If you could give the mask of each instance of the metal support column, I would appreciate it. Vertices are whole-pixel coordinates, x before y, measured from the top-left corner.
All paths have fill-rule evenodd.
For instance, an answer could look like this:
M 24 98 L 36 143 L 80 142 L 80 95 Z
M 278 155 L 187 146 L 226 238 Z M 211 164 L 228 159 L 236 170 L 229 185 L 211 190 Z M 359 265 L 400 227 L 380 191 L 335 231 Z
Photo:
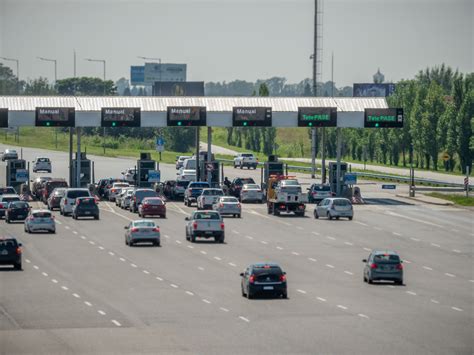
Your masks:
M 200 181 L 200 170 L 199 161 L 200 143 L 200 127 L 196 127 L 196 168 L 196 181 Z
M 73 171 L 72 161 L 73 155 L 73 129 L 71 126 L 69 129 L 69 186 L 72 187 L 74 186 L 74 182 Z
M 76 169 L 76 178 L 75 176 L 76 181 L 76 185 L 77 187 L 81 187 L 81 159 L 81 129 L 80 127 L 76 127 L 77 142 Z
M 212 161 L 211 157 L 212 149 L 212 127 L 207 127 L 207 134 L 208 138 L 207 143 L 207 163 L 210 165 Z M 212 171 L 206 169 L 207 171 L 207 181 L 211 186 L 212 175 Z
M 336 132 L 337 134 L 337 169 L 336 174 L 337 178 L 336 193 L 337 197 L 341 197 L 341 178 L 340 180 L 341 172 L 341 155 L 342 145 L 341 128 L 338 127 Z
M 311 130 L 311 178 L 313 178 L 313 180 L 316 176 L 316 128 L 312 127 Z
M 323 126 L 321 133 L 321 175 L 322 183 L 325 184 L 326 182 L 326 165 L 325 160 L 326 154 L 326 150 L 325 143 L 326 145 L 325 138 L 325 129 Z

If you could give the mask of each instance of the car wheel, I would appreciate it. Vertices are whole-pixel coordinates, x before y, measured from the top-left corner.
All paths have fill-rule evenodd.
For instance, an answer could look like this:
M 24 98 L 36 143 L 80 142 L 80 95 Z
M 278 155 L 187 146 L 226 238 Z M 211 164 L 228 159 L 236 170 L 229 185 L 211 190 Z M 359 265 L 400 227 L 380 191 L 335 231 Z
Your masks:
M 15 271 L 16 270 L 22 270 L 22 264 L 21 262 L 16 264 L 14 266 Z
M 288 295 L 286 291 L 282 293 L 281 296 L 283 299 L 287 299 L 288 297 Z
M 319 216 L 316 210 L 314 210 L 313 215 L 314 213 L 314 217 L 315 219 L 319 219 Z
M 24 231 L 26 232 L 24 233 L 28 233 L 26 234 L 30 233 L 29 228 L 25 225 Z
M 274 206 L 273 211 L 273 215 L 275 216 L 279 216 L 280 215 L 280 211 L 276 208 Z
M 373 280 L 369 277 L 367 279 L 368 284 L 373 284 Z
M 99 218 L 99 215 L 95 216 L 94 217 L 95 220 L 99 220 L 100 216 Z
M 128 244 L 131 248 L 134 244 L 134 243 L 130 240 Z
M 161 245 L 159 241 L 158 241 L 153 244 L 157 247 L 160 247 Z
M 240 165 L 240 169 L 243 169 L 243 165 L 241 163 Z
M 395 281 L 395 284 L 398 285 L 403 285 L 403 280 L 404 279 Z
M 243 288 L 243 285 L 241 285 L 241 291 L 242 297 L 246 297 L 246 295 Z
M 6 218 L 5 221 L 6 223 L 10 223 L 10 219 Z
M 247 292 L 247 298 L 249 299 L 253 299 L 254 297 L 254 295 L 250 292 L 250 288 Z
M 332 217 L 330 213 L 328 211 L 327 216 L 327 218 L 330 220 L 332 220 Z
M 125 245 L 129 245 L 128 240 L 127 242 L 127 238 L 125 238 Z
M 367 282 L 367 278 L 365 277 L 365 273 L 363 277 L 363 282 L 366 283 Z
M 192 243 L 195 243 L 196 241 L 196 236 L 193 234 L 191 234 L 190 239 Z
M 348 217 L 348 218 L 351 222 L 353 219 L 353 217 Z

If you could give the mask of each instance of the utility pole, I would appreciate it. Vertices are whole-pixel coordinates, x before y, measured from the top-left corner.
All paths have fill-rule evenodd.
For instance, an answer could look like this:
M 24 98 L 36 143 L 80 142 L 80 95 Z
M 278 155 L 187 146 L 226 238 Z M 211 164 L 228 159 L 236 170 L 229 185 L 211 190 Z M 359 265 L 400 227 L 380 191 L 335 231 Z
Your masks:
M 315 0 L 314 26 L 314 45 L 313 54 L 311 57 L 313 61 L 313 96 L 316 97 L 318 96 L 317 87 L 317 60 L 318 58 L 317 53 L 318 47 L 317 43 L 318 35 L 318 0 Z M 316 138 L 317 140 L 316 132 L 316 128 L 312 126 L 311 131 L 311 178 L 315 179 L 316 171 Z

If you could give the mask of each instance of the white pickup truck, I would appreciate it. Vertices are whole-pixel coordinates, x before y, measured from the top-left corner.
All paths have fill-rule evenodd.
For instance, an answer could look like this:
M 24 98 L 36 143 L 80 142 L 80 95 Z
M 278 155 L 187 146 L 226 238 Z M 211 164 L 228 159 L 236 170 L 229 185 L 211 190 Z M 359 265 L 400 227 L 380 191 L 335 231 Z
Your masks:
M 247 170 L 251 168 L 256 169 L 256 168 L 258 164 L 258 159 L 251 153 L 238 153 L 234 158 L 234 168 L 240 167 L 240 169 L 243 169 L 243 167 L 247 167 Z
M 184 218 L 187 222 L 186 229 L 186 240 L 190 241 L 194 243 L 198 237 L 203 238 L 214 238 L 215 242 L 222 243 L 224 242 L 225 234 L 225 229 L 223 220 L 221 216 L 218 212 L 214 211 L 194 211 L 191 216 Z
M 221 196 L 224 196 L 224 193 L 222 189 L 216 188 L 205 188 L 197 199 L 197 208 L 198 210 L 205 209 L 212 209 L 213 204 L 218 201 Z

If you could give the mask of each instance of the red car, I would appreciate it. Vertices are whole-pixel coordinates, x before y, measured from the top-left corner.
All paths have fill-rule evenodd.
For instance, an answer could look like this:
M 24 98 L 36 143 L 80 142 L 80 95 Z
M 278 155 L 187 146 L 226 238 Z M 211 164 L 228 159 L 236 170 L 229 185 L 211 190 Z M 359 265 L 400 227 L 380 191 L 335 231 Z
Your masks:
M 140 217 L 151 216 L 157 216 L 157 215 L 161 217 L 166 218 L 166 205 L 162 198 L 156 197 L 148 197 L 144 198 L 138 209 L 138 213 Z

